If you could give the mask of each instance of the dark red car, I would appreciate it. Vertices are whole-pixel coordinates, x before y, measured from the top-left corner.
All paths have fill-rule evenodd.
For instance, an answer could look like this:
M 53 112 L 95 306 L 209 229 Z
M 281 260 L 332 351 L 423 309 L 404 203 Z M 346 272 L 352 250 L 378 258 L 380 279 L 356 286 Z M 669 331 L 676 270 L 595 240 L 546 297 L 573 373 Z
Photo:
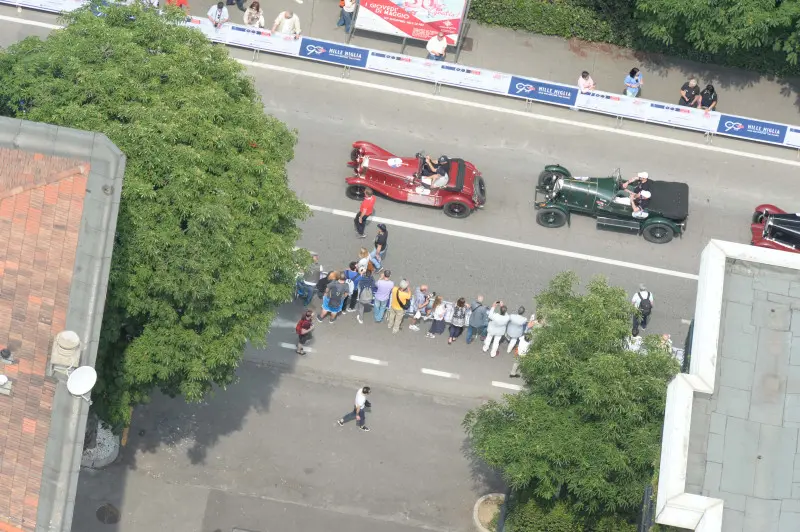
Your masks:
M 763 204 L 756 207 L 751 224 L 751 244 L 756 246 L 798 253 L 800 249 L 800 214 L 786 212 L 771 204 Z
M 423 185 L 420 177 L 424 158 L 421 153 L 411 157 L 399 157 L 369 142 L 359 141 L 352 144 L 351 159 L 348 164 L 353 170 L 353 175 L 346 179 L 347 186 L 346 194 L 349 198 L 359 200 L 363 198 L 365 189 L 370 188 L 377 194 L 397 201 L 441 208 L 448 217 L 465 218 L 475 210 L 484 206 L 486 199 L 486 186 L 481 174 L 473 164 L 458 158 L 449 159 L 448 182 L 444 187 L 432 189 Z

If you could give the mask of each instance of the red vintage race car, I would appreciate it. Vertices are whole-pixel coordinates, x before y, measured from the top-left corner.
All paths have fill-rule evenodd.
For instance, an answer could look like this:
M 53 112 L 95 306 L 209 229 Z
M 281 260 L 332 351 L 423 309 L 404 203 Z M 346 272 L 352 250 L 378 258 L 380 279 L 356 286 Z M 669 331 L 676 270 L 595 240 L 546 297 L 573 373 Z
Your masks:
M 358 141 L 353 144 L 349 165 L 353 170 L 353 175 L 345 179 L 347 185 L 346 194 L 349 198 L 359 200 L 363 198 L 366 188 L 372 189 L 375 193 L 393 200 L 439 208 L 448 216 L 456 218 L 465 218 L 475 210 L 484 206 L 486 199 L 486 186 L 481 174 L 473 164 L 458 158 L 449 159 L 447 163 L 446 178 L 439 188 L 431 187 L 430 178 L 425 179 L 422 172 L 425 159 L 420 152 L 413 157 L 399 157 L 369 142 Z
M 800 249 L 800 213 L 788 213 L 771 204 L 763 204 L 756 207 L 751 223 L 751 244 L 756 246 L 798 253 Z

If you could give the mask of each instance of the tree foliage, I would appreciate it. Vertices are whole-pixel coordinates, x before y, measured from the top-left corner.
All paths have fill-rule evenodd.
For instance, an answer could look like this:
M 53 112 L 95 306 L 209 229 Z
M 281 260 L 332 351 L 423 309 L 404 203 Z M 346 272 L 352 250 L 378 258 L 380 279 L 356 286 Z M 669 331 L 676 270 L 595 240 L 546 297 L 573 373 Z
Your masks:
M 652 465 L 659 453 L 667 384 L 678 371 L 678 363 L 655 338 L 647 338 L 647 355 L 637 354 L 624 348 L 634 310 L 623 290 L 610 286 L 600 277 L 591 280 L 582 294 L 576 292 L 577 278 L 571 271 L 555 276 L 547 289 L 537 296 L 537 315 L 544 317 L 547 325 L 537 331 L 527 355 L 521 361 L 521 368 L 527 387 L 524 392 L 506 397 L 501 401 L 491 401 L 469 413 L 464 422 L 476 453 L 489 465 L 499 469 L 512 489 L 525 491 L 540 502 L 563 500 L 577 513 L 596 520 L 606 517 L 634 515 L 653 472 Z
M 166 15 L 136 5 L 105 8 L 106 17 L 97 17 L 85 8 L 65 16 L 66 29 L 54 32 L 45 40 L 26 38 L 0 55 L 0 111 L 3 115 L 104 133 L 128 156 L 98 359 L 100 379 L 93 393 L 100 417 L 117 426 L 127 423 L 131 406 L 145 400 L 153 388 L 198 401 L 214 386 L 232 384 L 247 339 L 264 339 L 276 305 L 292 297 L 297 262 L 293 247 L 300 233 L 297 224 L 308 211 L 289 188 L 285 166 L 292 159 L 295 136 L 281 122 L 265 115 L 258 93 L 240 65 L 228 57 L 226 48 L 211 45 L 201 33 L 175 24 L 181 15 L 170 8 Z

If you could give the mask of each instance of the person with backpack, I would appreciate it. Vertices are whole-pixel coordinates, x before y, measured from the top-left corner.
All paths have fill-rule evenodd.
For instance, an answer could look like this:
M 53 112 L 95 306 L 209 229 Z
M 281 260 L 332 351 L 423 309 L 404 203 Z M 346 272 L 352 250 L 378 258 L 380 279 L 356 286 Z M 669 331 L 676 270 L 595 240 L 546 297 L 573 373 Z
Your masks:
M 316 317 L 319 322 L 322 322 L 326 315 L 330 314 L 330 324 L 336 320 L 337 316 L 342 310 L 343 304 L 345 299 L 348 295 L 348 286 L 346 282 L 346 277 L 344 272 L 339 272 L 337 280 L 329 283 L 323 298 L 322 313 Z
M 322 277 L 317 281 L 315 289 L 317 294 L 320 299 L 323 299 L 329 284 L 339 278 L 338 277 L 340 272 L 333 271 L 326 275 Z
M 409 284 L 406 279 L 402 279 L 399 283 L 399 285 L 394 287 L 391 292 L 388 322 L 388 328 L 392 329 L 392 333 L 397 333 L 401 326 L 406 311 L 410 308 L 411 302 L 411 293 L 409 289 Z
M 375 289 L 375 285 L 372 272 L 363 267 L 359 269 L 360 279 L 356 287 L 357 299 L 357 313 L 356 318 L 359 324 L 363 324 L 363 316 L 365 308 L 373 306 L 373 302 Z
M 312 320 L 313 311 L 307 309 L 303 313 L 300 319 L 296 325 L 296 332 L 298 335 L 298 342 L 296 348 L 296 353 L 300 355 L 305 355 L 306 353 L 303 347 L 311 338 L 314 327 Z
M 346 283 L 348 284 L 349 296 L 345 299 L 342 311 L 347 313 L 355 311 L 358 299 L 357 294 L 357 285 L 361 277 L 357 268 L 357 262 L 354 261 L 349 264 L 349 269 L 345 271 Z
M 638 329 L 645 330 L 649 323 L 649 319 L 653 308 L 654 300 L 652 293 L 648 290 L 644 284 L 640 284 L 639 289 L 633 296 L 631 301 L 637 311 L 633 317 L 633 336 L 638 336 Z

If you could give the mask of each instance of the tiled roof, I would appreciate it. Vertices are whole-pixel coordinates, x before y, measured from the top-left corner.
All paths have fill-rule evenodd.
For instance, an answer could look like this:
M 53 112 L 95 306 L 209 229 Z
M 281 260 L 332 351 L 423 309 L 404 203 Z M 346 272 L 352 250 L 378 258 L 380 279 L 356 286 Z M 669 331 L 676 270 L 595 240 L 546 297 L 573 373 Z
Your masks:
M 89 166 L 87 162 L 10 149 L 0 149 L 0 346 L 8 346 L 17 362 L 11 365 L 0 364 L 0 371 L 8 376 L 13 386 L 11 396 L 0 395 L 0 531 L 20 529 L 27 531 L 35 528 L 46 446 L 49 433 L 56 379 L 45 376 L 51 343 L 54 335 L 65 329 L 73 272 L 78 244 Z

